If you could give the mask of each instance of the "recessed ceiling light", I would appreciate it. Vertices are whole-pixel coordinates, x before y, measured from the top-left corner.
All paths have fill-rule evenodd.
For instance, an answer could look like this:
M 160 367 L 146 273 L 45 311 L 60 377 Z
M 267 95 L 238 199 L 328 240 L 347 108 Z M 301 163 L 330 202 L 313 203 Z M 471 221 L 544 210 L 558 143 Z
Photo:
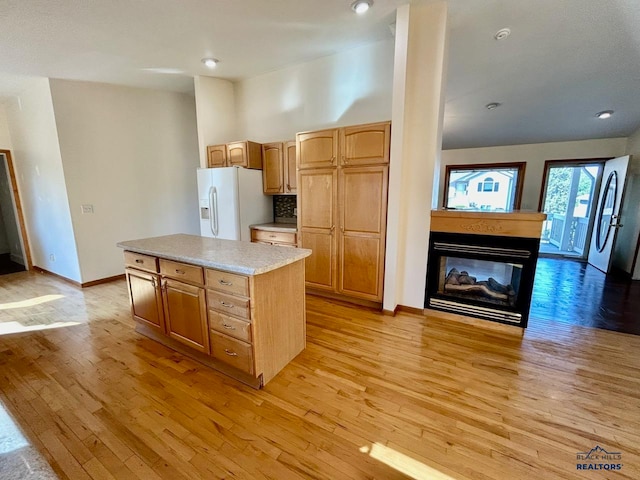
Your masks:
M 357 0 L 351 4 L 351 8 L 358 14 L 363 14 L 371 8 L 373 4 L 373 0 Z
M 497 108 L 502 105 L 500 104 L 502 103 L 494 102 L 493 102 L 486 105 L 485 106 L 488 110 L 492 110 Z
M 204 65 L 211 69 L 215 68 L 216 66 L 219 62 L 219 60 L 214 58 L 204 58 L 201 60 Z
M 504 28 L 500 30 L 494 35 L 494 39 L 497 40 L 503 40 L 507 38 L 511 33 L 511 30 L 508 28 Z
M 606 119 L 610 118 L 613 114 L 614 112 L 611 110 L 606 110 L 608 111 L 603 111 L 596 114 L 596 117 L 600 119 Z

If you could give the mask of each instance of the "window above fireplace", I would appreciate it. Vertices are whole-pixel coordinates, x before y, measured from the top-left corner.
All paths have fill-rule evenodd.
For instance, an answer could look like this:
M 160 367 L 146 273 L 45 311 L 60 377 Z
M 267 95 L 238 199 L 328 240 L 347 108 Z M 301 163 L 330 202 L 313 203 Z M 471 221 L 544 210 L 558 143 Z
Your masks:
M 469 165 L 447 165 L 445 177 L 445 191 L 443 205 L 447 208 L 465 210 L 498 211 L 508 211 L 515 210 L 520 208 L 525 167 L 525 162 L 512 163 L 479 164 Z

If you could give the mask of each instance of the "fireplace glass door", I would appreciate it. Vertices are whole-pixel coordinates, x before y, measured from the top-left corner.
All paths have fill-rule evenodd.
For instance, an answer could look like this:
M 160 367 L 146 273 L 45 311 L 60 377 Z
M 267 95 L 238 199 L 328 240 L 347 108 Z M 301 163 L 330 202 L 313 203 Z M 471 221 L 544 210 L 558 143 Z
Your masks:
M 430 242 L 425 307 L 525 327 L 527 323 L 539 244 L 539 238 L 526 238 L 432 232 Z
M 440 260 L 440 279 L 437 292 L 448 297 L 458 298 L 505 307 L 515 307 L 517 303 L 523 264 L 508 263 L 448 256 L 442 256 Z

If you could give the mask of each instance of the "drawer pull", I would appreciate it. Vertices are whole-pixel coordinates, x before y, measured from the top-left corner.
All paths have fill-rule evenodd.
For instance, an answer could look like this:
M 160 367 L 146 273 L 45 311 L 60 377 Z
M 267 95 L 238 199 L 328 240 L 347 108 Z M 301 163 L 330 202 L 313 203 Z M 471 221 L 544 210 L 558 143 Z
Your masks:
M 239 355 L 237 353 L 227 349 L 224 350 L 227 355 L 231 356 L 235 356 Z
M 277 236 L 272 234 L 268 236 L 270 237 L 268 238 L 276 238 Z
M 183 270 L 177 269 L 175 270 L 176 274 L 184 275 L 185 273 L 185 271 Z
M 227 323 L 224 323 L 222 324 L 225 329 L 233 330 L 237 329 L 234 326 L 226 324 Z
M 144 260 L 140 259 L 136 259 L 135 262 L 138 264 L 144 264 Z
M 220 304 L 225 307 L 229 308 L 233 308 L 235 306 L 232 304 L 230 304 L 223 301 L 220 301 Z
M 219 282 L 219 284 L 226 286 L 232 286 L 233 284 L 232 282 L 228 282 L 222 279 L 220 279 Z

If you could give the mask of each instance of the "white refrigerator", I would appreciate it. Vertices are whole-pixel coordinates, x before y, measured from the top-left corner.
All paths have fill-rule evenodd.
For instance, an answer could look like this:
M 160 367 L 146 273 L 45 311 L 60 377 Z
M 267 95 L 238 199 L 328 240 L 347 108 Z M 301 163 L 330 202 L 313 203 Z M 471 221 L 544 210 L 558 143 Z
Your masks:
M 224 167 L 220 168 L 198 168 L 197 173 L 201 236 L 232 240 L 251 241 L 249 225 L 273 222 L 273 207 L 272 198 L 263 194 L 262 171 L 258 170 L 235 167 Z

